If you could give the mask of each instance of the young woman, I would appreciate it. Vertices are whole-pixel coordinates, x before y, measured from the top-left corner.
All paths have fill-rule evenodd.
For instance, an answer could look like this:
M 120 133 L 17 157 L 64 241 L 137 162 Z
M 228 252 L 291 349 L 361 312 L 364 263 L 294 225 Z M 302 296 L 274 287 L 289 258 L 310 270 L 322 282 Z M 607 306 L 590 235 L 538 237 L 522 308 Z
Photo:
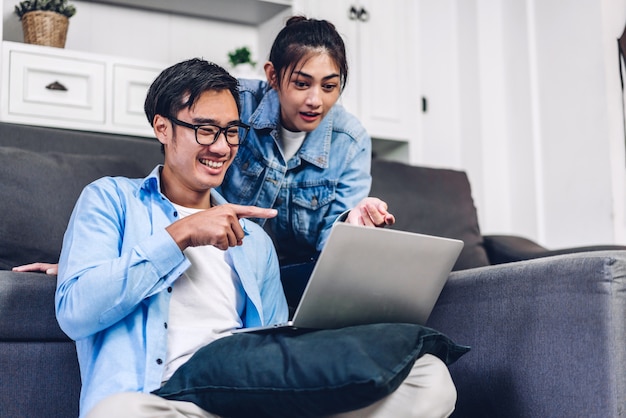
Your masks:
M 295 16 L 289 19 L 274 41 L 268 62 L 264 65 L 267 81 L 240 80 L 241 120 L 252 126 L 247 139 L 240 147 L 237 155 L 225 178 L 220 191 L 229 202 L 278 209 L 278 216 L 270 220 L 255 219 L 272 237 L 280 257 L 286 293 L 299 292 L 304 284 L 301 280 L 294 291 L 288 288 L 295 277 L 306 278 L 334 223 L 340 221 L 370 226 L 392 225 L 396 219 L 387 211 L 387 205 L 379 199 L 368 197 L 370 186 L 371 139 L 360 122 L 337 103 L 348 78 L 348 64 L 343 40 L 331 22 Z M 56 265 L 36 263 L 15 268 L 20 271 L 37 270 L 56 274 Z
M 282 266 L 310 260 L 322 249 L 334 222 L 341 218 L 347 222 L 370 226 L 382 226 L 392 224 L 394 220 L 385 203 L 375 198 L 367 198 L 370 187 L 371 139 L 360 122 L 337 103 L 348 77 L 348 67 L 343 40 L 332 24 L 327 21 L 296 16 L 289 19 L 275 40 L 270 52 L 269 60 L 264 66 L 267 82 L 255 80 L 240 80 L 241 119 L 252 127 L 246 141 L 240 148 L 233 165 L 229 170 L 221 189 L 228 201 L 244 204 L 278 209 L 278 216 L 272 220 L 258 219 L 273 238 Z

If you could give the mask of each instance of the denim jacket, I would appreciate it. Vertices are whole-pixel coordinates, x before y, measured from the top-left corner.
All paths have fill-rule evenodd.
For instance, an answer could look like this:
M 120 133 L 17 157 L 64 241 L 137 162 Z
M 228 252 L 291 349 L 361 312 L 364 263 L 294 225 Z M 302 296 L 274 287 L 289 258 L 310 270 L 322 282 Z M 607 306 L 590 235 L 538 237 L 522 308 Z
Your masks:
M 229 202 L 278 209 L 278 217 L 271 219 L 254 219 L 272 236 L 282 265 L 306 260 L 322 249 L 333 224 L 339 216 L 352 208 L 370 192 L 371 139 L 359 121 L 339 104 L 335 105 L 314 131 L 308 133 L 300 149 L 289 161 L 285 161 L 278 144 L 280 131 L 280 105 L 276 91 L 269 88 L 267 82 L 256 80 L 240 80 L 241 120 L 251 126 L 251 130 L 228 171 L 220 190 L 222 194 Z

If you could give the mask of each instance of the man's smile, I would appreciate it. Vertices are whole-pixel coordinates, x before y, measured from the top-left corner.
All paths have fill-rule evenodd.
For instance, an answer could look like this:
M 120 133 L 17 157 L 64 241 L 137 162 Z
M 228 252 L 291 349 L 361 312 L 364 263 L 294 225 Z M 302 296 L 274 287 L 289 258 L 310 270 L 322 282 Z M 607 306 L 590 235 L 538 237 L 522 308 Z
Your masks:
M 223 161 L 216 161 L 203 158 L 200 158 L 199 161 L 202 164 L 210 168 L 222 168 L 225 162 Z

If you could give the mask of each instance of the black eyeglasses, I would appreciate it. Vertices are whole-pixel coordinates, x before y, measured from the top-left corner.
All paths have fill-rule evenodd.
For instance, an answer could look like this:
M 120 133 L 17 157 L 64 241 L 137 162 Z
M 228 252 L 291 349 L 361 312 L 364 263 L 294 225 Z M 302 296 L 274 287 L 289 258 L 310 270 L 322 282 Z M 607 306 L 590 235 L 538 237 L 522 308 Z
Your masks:
M 224 127 L 212 124 L 202 124 L 196 125 L 185 122 L 171 116 L 169 118 L 174 124 L 191 129 L 195 130 L 195 139 L 198 144 L 208 146 L 214 144 L 223 132 L 227 143 L 231 146 L 238 146 L 243 143 L 250 129 L 250 126 L 242 122 L 238 122 L 232 123 Z

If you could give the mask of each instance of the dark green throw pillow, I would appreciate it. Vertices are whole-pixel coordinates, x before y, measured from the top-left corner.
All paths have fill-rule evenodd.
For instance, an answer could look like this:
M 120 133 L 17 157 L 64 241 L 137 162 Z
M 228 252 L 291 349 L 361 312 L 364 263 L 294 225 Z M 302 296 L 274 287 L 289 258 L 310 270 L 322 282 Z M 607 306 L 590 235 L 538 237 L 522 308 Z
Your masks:
M 202 348 L 172 376 L 166 384 L 154 393 L 167 399 L 193 402 L 207 411 L 225 417 L 316 417 L 358 409 L 373 403 L 394 391 L 408 375 L 416 359 L 426 353 L 433 354 L 449 365 L 470 349 L 468 347 L 457 345 L 446 336 L 432 329 L 412 324 L 371 324 L 332 330 L 271 332 L 237 334 L 220 339 Z

